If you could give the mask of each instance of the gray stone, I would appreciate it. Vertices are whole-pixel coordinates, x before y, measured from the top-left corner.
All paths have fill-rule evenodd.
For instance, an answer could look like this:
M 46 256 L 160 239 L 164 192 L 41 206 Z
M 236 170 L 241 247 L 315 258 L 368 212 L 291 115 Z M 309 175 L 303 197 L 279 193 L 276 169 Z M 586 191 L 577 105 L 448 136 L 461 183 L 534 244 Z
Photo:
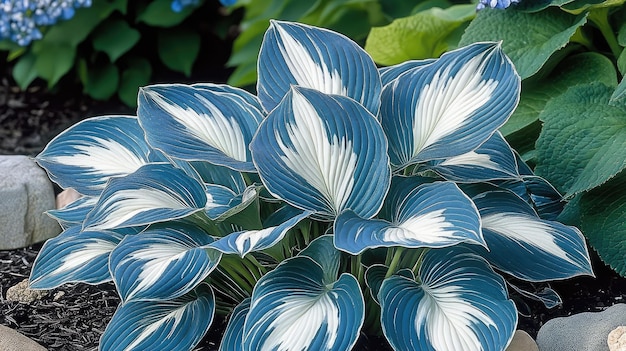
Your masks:
M 45 348 L 34 341 L 14 330 L 5 326 L 0 325 L 0 351 L 46 351 Z
M 506 349 L 506 351 L 539 351 L 538 345 L 534 340 L 529 334 L 522 330 L 517 330 L 514 334 L 512 341 Z
M 557 318 L 550 320 L 543 326 L 540 329 L 537 336 L 537 343 L 540 351 L 609 351 L 607 339 L 610 332 L 619 326 L 626 325 L 626 304 L 617 304 L 601 312 L 589 312 L 581 313 L 566 317 Z
M 38 290 L 30 289 L 28 279 L 26 279 L 21 282 L 7 289 L 6 296 L 6 301 L 13 301 L 22 303 L 26 304 L 30 304 L 37 300 L 41 299 L 43 296 L 47 295 L 47 290 Z
M 47 216 L 44 212 L 55 208 L 55 199 L 53 187 L 46 174 L 33 160 L 25 156 L 0 156 L 0 250 L 14 249 L 28 246 L 32 244 L 46 240 L 59 234 L 61 230 L 56 221 Z

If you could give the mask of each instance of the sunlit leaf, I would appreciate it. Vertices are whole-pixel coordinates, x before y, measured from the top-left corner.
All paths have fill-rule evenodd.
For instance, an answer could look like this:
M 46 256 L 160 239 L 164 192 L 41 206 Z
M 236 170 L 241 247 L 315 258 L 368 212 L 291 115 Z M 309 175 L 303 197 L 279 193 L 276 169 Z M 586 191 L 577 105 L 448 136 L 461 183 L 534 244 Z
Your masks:
M 474 150 L 487 140 L 500 126 L 504 124 L 515 108 L 519 99 L 520 79 L 509 59 L 503 53 L 498 43 L 477 43 L 445 54 L 433 63 L 403 74 L 391 83 L 386 85 L 382 93 L 381 118 L 382 125 L 389 140 L 389 151 L 392 164 L 398 168 L 414 163 L 437 159 L 444 159 L 465 154 Z
M 177 351 L 190 350 L 199 343 L 212 323 L 215 307 L 215 298 L 211 287 L 202 283 L 198 288 L 184 296 L 169 301 L 139 300 L 130 301 L 119 306 L 100 339 L 100 349 L 110 351 L 151 350 L 168 350 Z
M 428 251 L 419 270 L 418 281 L 399 275 L 391 276 L 383 282 L 378 295 L 382 311 L 381 320 L 385 336 L 395 350 L 440 350 L 444 351 L 473 350 L 503 350 L 511 340 L 517 324 L 517 313 L 514 303 L 508 299 L 504 280 L 492 270 L 488 263 L 479 256 L 464 250 L 446 248 Z
M 347 96 L 359 102 L 375 115 L 378 113 L 380 103 L 381 81 L 376 67 L 370 56 L 352 40 L 335 32 L 302 24 L 278 21 L 271 21 L 270 26 L 265 34 L 259 55 L 258 80 L 257 89 L 259 98 L 267 112 L 273 110 L 289 91 L 292 85 L 315 89 L 327 94 L 335 94 Z
M 137 226 L 181 218 L 202 210 L 208 202 L 204 187 L 194 179 L 186 175 L 182 170 L 175 168 L 169 164 L 156 163 L 145 165 L 127 177 L 112 179 L 108 184 L 94 208 L 86 218 L 83 227 L 90 230 Z
M 39 165 L 46 169 L 51 179 L 64 188 L 72 187 L 81 194 L 96 196 L 103 190 L 108 179 L 126 175 L 132 173 L 145 164 L 150 162 L 149 156 L 150 149 L 144 139 L 144 135 L 136 117 L 126 116 L 102 116 L 87 119 L 74 125 L 55 137 L 35 159 Z
M 342 96 L 331 96 L 309 89 L 293 87 L 291 91 L 263 122 L 251 145 L 254 162 L 265 185 L 270 193 L 296 207 L 313 212 L 316 218 L 331 219 L 343 210 L 349 208 L 365 218 L 373 216 L 378 210 L 387 191 L 390 178 L 385 138 L 375 117 L 353 100 Z

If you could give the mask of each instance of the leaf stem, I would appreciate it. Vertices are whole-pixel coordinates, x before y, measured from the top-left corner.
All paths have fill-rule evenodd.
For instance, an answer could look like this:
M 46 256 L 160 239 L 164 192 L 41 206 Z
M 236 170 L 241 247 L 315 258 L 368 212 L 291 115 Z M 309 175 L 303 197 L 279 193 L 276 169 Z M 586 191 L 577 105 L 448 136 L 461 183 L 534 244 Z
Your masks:
M 395 273 L 402 256 L 403 252 L 407 249 L 403 247 L 399 247 L 395 249 L 394 250 L 393 258 L 389 264 L 389 267 L 387 272 L 385 276 L 385 279 L 390 277 L 391 276 Z
M 615 58 L 619 57 L 623 49 L 619 44 L 616 38 L 615 34 L 608 21 L 609 7 L 603 7 L 592 10 L 589 14 L 589 18 L 598 28 L 601 32 L 610 48 Z

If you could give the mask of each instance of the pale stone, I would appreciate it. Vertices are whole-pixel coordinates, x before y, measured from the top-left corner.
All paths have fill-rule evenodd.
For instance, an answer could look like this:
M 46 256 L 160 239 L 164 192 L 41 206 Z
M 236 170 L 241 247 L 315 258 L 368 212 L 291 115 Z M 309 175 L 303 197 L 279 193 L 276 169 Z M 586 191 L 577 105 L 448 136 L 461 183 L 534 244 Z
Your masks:
M 607 339 L 607 343 L 610 351 L 626 351 L 626 326 L 619 326 L 610 332 Z
M 14 330 L 5 326 L 0 325 L 0 351 L 46 351 L 45 348 L 34 341 Z
M 81 197 L 81 196 L 82 195 L 72 188 L 67 188 L 57 195 L 56 200 L 56 209 L 61 209 L 73 202 Z
M 61 229 L 57 222 L 48 216 L 44 212 L 55 208 L 55 199 L 53 187 L 46 174 L 33 160 L 25 156 L 0 156 L 0 250 L 14 249 L 28 246 L 32 244 L 46 240 L 59 234 Z
M 47 295 L 47 291 L 43 290 L 38 290 L 30 289 L 28 279 L 26 279 L 12 287 L 9 288 L 6 293 L 6 301 L 12 301 L 27 304 L 33 303 L 33 302 L 38 300 Z
M 537 337 L 537 343 L 541 351 L 608 351 L 607 339 L 610 332 L 617 327 L 626 325 L 626 304 L 616 304 L 601 312 L 589 312 L 581 313 L 566 317 L 553 318 L 540 328 Z
M 531 336 L 526 332 L 521 330 L 517 330 L 514 334 L 512 341 L 506 349 L 506 351 L 539 351 L 537 344 Z

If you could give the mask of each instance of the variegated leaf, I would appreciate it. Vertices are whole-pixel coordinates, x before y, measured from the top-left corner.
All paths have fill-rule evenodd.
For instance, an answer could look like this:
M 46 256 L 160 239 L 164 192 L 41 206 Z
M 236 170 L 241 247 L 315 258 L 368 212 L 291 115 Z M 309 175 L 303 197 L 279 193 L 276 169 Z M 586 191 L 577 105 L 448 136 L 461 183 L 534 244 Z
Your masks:
M 135 299 L 147 299 L 166 300 L 176 298 L 190 291 L 209 275 L 219 262 L 221 258 L 221 253 L 205 247 L 215 240 L 199 227 L 186 224 L 171 222 L 168 228 L 148 229 L 139 235 L 125 237 L 110 255 L 110 268 L 120 296 L 123 301 Z
M 429 163 L 429 167 L 446 179 L 458 182 L 480 182 L 505 179 L 520 179 L 518 172 L 516 159 L 513 151 L 500 132 L 496 131 L 488 140 L 475 150 L 469 152 L 461 155 L 451 157 L 444 160 L 434 160 Z
M 332 283 L 324 283 L 324 273 L 320 265 L 307 256 L 298 256 L 287 260 L 259 280 L 254 290 L 250 308 L 244 326 L 243 351 L 267 350 L 349 350 L 355 344 L 364 319 L 364 301 L 356 278 L 346 273 L 342 274 L 339 279 Z
M 137 226 L 181 218 L 202 210 L 207 203 L 207 197 L 204 186 L 188 176 L 181 170 L 169 164 L 157 163 L 145 165 L 127 177 L 112 179 L 107 185 L 93 210 L 88 214 L 83 227 L 90 230 L 96 230 Z
M 172 157 L 190 161 L 204 161 L 228 167 L 238 171 L 255 172 L 248 146 L 263 116 L 259 110 L 237 94 L 217 92 L 205 88 L 176 84 L 170 85 L 155 85 L 140 89 L 138 104 L 138 116 L 149 144 Z
M 243 347 L 243 339 L 244 323 L 250 308 L 251 298 L 246 298 L 238 305 L 234 309 L 230 314 L 228 323 L 220 344 L 218 351 L 242 351 Z
M 423 67 L 431 63 L 435 62 L 435 59 L 427 59 L 423 60 L 414 60 L 406 61 L 402 63 L 396 65 L 380 68 L 379 71 L 381 78 L 383 86 L 388 84 L 397 78 L 401 75 L 407 72 L 419 67 Z
M 350 211 L 346 211 L 337 218 L 334 224 L 334 232 L 335 246 L 339 249 L 355 255 L 360 253 L 369 248 L 398 246 L 415 248 L 424 247 L 443 247 L 465 242 L 484 245 L 478 212 L 472 201 L 452 182 L 438 182 L 418 186 L 396 204 L 392 204 L 393 218 L 391 222 L 379 219 L 364 219 Z
M 479 248 L 472 248 L 497 268 L 518 278 L 530 281 L 542 281 L 568 278 L 580 275 L 593 275 L 590 259 L 584 236 L 577 228 L 565 225 L 559 222 L 540 219 L 533 210 L 524 200 L 509 192 L 500 191 L 485 193 L 473 198 L 480 211 L 483 228 L 483 233 L 489 251 Z
M 211 287 L 202 283 L 198 288 L 187 294 L 172 300 L 163 301 L 149 300 L 140 300 L 130 301 L 119 306 L 105 330 L 100 340 L 99 350 L 114 351 L 155 350 L 184 351 L 191 350 L 200 342 L 212 323 L 215 307 L 215 298 Z
M 50 210 L 45 213 L 51 217 L 58 221 L 61 226 L 65 229 L 74 226 L 81 226 L 87 215 L 91 211 L 98 201 L 98 197 L 92 196 L 84 196 L 69 204 L 63 208 L 54 210 Z
M 509 118 L 519 101 L 520 87 L 520 79 L 509 59 L 504 55 L 498 43 L 477 43 L 445 54 L 433 63 L 403 74 L 383 88 L 380 119 L 389 141 L 389 150 L 392 165 L 400 168 L 415 163 L 438 159 L 444 159 L 465 154 L 476 149 L 492 135 Z
M 202 83 L 197 83 L 190 86 L 195 88 L 204 89 L 214 92 L 226 93 L 235 95 L 243 99 L 247 103 L 254 107 L 256 110 L 260 111 L 264 110 L 259 100 L 256 96 L 249 92 L 240 88 L 224 84 Z
M 267 112 L 273 110 L 294 85 L 317 90 L 326 94 L 335 94 L 347 96 L 359 102 L 373 114 L 377 115 L 380 105 L 381 81 L 376 67 L 370 56 L 352 40 L 338 33 L 304 24 L 272 20 L 263 40 L 259 55 L 258 78 L 257 88 L 259 99 Z
M 517 195 L 523 199 L 535 209 L 540 218 L 547 220 L 556 220 L 563 210 L 567 202 L 566 202 L 561 194 L 547 181 L 542 177 L 531 175 L 524 175 L 521 179 L 505 181 L 497 183 L 499 187 L 512 191 Z
M 395 350 L 481 351 L 504 350 L 512 338 L 517 322 L 517 313 L 514 303 L 508 299 L 504 280 L 492 270 L 488 263 L 478 255 L 456 247 L 430 250 L 425 256 L 419 271 L 418 281 L 402 275 L 395 275 L 385 279 L 380 288 L 378 296 L 382 311 L 381 320 L 385 336 Z
M 263 122 L 251 145 L 253 159 L 264 184 L 273 195 L 300 209 L 314 212 L 313 217 L 326 220 L 332 219 L 343 210 L 349 208 L 365 218 L 373 216 L 379 209 L 389 186 L 390 176 L 385 137 L 375 117 L 353 100 L 342 96 L 329 96 L 315 90 L 293 87 L 291 91 Z
M 34 263 L 30 278 L 30 287 L 36 289 L 51 289 L 70 282 L 82 282 L 92 284 L 99 284 L 111 280 L 108 263 L 110 254 L 125 235 L 111 231 L 81 231 L 80 226 L 73 226 L 59 235 L 45 242 Z
M 206 185 L 208 202 L 204 209 L 206 214 L 211 220 L 219 221 L 223 220 L 243 210 L 256 200 L 258 195 L 257 188 L 254 184 L 244 189 L 243 193 L 237 194 L 224 187 L 215 185 Z
M 277 226 L 270 227 L 259 230 L 240 231 L 232 233 L 208 245 L 208 247 L 218 250 L 225 254 L 236 254 L 242 257 L 251 252 L 263 250 L 272 247 L 282 240 L 289 230 L 295 226 L 303 219 L 309 216 L 310 212 L 303 212 L 298 215 Z
M 150 149 L 144 138 L 144 132 L 140 127 L 136 117 L 128 116 L 101 116 L 84 120 L 69 128 L 53 139 L 35 159 L 39 165 L 45 169 L 52 180 L 64 188 L 72 187 L 81 194 L 92 196 L 99 196 L 109 178 L 122 176 L 132 173 L 145 164 L 150 162 Z

